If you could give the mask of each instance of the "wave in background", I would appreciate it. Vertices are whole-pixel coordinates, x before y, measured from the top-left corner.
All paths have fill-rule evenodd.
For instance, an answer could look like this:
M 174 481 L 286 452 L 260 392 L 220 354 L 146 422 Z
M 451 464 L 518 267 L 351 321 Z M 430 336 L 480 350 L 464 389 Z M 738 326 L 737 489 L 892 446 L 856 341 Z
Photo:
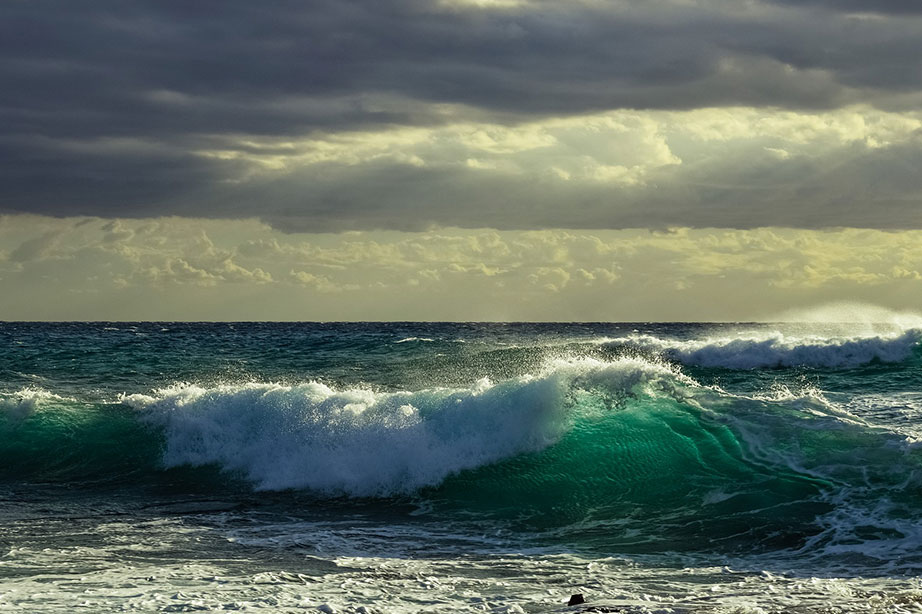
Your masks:
M 645 353 L 654 353 L 689 366 L 743 369 L 796 367 L 844 368 L 856 367 L 876 362 L 895 363 L 904 361 L 911 357 L 922 339 L 922 329 L 912 329 L 888 334 L 873 334 L 869 336 L 826 336 L 765 331 L 747 331 L 736 335 L 687 340 L 667 339 L 649 335 L 635 335 L 607 341 L 604 346 L 610 349 L 635 349 Z
M 775 323 L 750 326 L 714 327 L 714 335 L 684 339 L 647 334 L 636 334 L 602 341 L 602 345 L 610 349 L 632 349 L 648 355 L 653 354 L 689 366 L 748 370 L 766 368 L 810 367 L 819 368 L 852 368 L 874 363 L 899 363 L 911 358 L 917 353 L 922 339 L 922 315 L 912 312 L 902 312 L 864 303 L 842 301 L 801 309 L 784 311 L 768 319 Z

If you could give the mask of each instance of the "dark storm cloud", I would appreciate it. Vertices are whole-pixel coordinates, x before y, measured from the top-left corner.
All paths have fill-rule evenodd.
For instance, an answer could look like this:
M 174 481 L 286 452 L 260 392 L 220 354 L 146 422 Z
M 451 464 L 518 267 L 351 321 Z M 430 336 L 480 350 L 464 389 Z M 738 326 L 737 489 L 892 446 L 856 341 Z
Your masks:
M 490 10 L 413 0 L 271 1 L 10 0 L 0 5 L 0 209 L 54 214 L 247 216 L 256 214 L 292 228 L 313 224 L 330 229 L 375 225 L 395 227 L 426 223 L 538 227 L 559 222 L 574 192 L 543 191 L 527 220 L 494 197 L 472 203 L 480 179 L 468 186 L 467 174 L 446 170 L 369 169 L 350 175 L 331 169 L 313 184 L 296 177 L 241 182 L 243 164 L 193 155 L 227 138 L 299 137 L 340 131 L 438 124 L 459 116 L 505 123 L 618 108 L 679 109 L 727 105 L 773 106 L 796 109 L 828 109 L 855 102 L 887 107 L 913 105 L 922 89 L 922 21 L 908 17 L 914 2 L 875 2 L 874 11 L 899 17 L 856 20 L 843 12 L 861 9 L 858 2 L 814 0 L 806 10 L 792 2 L 748 4 L 707 0 L 694 5 L 658 0 L 630 3 L 540 2 Z M 613 214 L 606 211 L 566 225 L 597 226 L 635 218 L 629 211 Z M 420 185 L 441 189 L 471 205 L 463 211 L 432 201 Z M 529 187 L 496 184 L 495 189 L 529 196 Z M 464 105 L 449 116 L 433 103 Z
M 131 217 L 163 214 L 200 215 L 196 208 L 196 200 L 226 177 L 233 168 L 177 150 L 167 149 L 159 150 L 120 145 L 96 147 L 85 147 L 33 137 L 11 137 L 0 140 L 0 209 L 69 215 L 76 214 Z
M 0 32 L 4 112 L 19 124 L 70 135 L 203 133 L 229 130 L 265 134 L 286 134 L 372 122 L 413 122 L 416 118 L 398 113 L 379 116 L 362 108 L 362 95 L 388 93 L 415 100 L 460 103 L 508 113 L 570 113 L 621 107 L 686 108 L 712 104 L 758 104 L 803 107 L 836 106 L 842 94 L 833 90 L 807 91 L 794 75 L 779 87 L 760 89 L 763 73 L 721 74 L 721 60 L 758 57 L 793 62 L 804 68 L 838 69 L 866 62 L 872 50 L 870 75 L 907 72 L 903 67 L 922 65 L 905 51 L 922 51 L 919 25 L 869 23 L 843 32 L 841 24 L 804 20 L 789 14 L 728 15 L 707 6 L 689 9 L 651 1 L 649 9 L 618 10 L 559 2 L 511 11 L 437 11 L 430 3 L 387 0 L 253 3 L 236 0 L 221 2 L 35 2 L 4 3 Z M 284 105 L 307 97 L 309 104 Z M 918 87 L 922 75 L 916 74 L 910 83 Z M 336 108 L 323 109 L 326 100 Z
M 864 0 L 770 0 L 776 3 L 797 7 L 814 6 L 833 10 L 860 13 L 895 14 L 922 14 L 922 4 L 916 0 L 876 0 L 872 1 Z

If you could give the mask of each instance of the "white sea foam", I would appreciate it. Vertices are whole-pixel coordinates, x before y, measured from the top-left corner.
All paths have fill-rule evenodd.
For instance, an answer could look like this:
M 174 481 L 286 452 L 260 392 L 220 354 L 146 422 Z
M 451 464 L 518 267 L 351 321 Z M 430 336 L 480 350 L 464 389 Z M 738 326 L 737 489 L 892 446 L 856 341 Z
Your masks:
M 55 402 L 64 402 L 73 400 L 36 387 L 29 387 L 13 392 L 0 392 L 0 414 L 15 419 L 23 419 L 36 411 L 43 405 Z
M 893 363 L 906 360 L 922 338 L 921 330 L 911 329 L 897 333 L 866 336 L 845 336 L 793 335 L 776 331 L 743 333 L 733 337 L 716 337 L 683 341 L 646 335 L 635 335 L 607 342 L 609 346 L 631 346 L 658 353 L 687 365 L 741 369 L 801 366 L 826 367 L 854 367 L 877 361 Z
M 919 447 L 922 443 L 922 392 L 912 391 L 905 391 L 896 393 L 870 393 L 850 395 L 846 401 L 849 412 L 860 417 L 868 422 L 903 434 L 912 447 Z
M 464 389 L 435 388 L 411 392 L 379 392 L 364 388 L 337 390 L 316 381 L 292 386 L 253 383 L 206 388 L 195 385 L 178 385 L 147 395 L 130 395 L 122 401 L 142 411 L 146 419 L 162 427 L 167 441 L 162 462 L 167 466 L 217 464 L 227 470 L 241 472 L 260 489 L 273 490 L 294 488 L 354 496 L 376 496 L 410 492 L 439 483 L 451 474 L 545 447 L 557 441 L 569 427 L 568 395 L 575 380 L 586 386 L 604 386 L 609 393 L 624 394 L 649 383 L 683 379 L 667 367 L 627 357 L 610 363 L 591 359 L 553 361 L 540 375 L 529 375 L 497 383 L 484 379 Z

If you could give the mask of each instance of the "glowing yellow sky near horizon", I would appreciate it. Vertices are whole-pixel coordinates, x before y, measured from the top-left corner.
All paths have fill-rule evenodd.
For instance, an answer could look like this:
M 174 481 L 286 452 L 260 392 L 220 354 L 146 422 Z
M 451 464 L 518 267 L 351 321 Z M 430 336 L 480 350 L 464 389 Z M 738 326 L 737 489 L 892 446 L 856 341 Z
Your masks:
M 415 233 L 376 231 L 329 234 L 285 234 L 255 220 L 53 218 L 17 215 L 0 218 L 0 319 L 193 320 L 529 320 L 585 321 L 746 320 L 772 319 L 785 310 L 834 301 L 863 301 L 898 310 L 912 310 L 922 302 L 922 231 L 889 232 L 853 229 L 819 231 L 775 228 L 741 230 L 677 228 L 664 233 L 645 230 L 586 230 L 506 231 L 447 228 Z

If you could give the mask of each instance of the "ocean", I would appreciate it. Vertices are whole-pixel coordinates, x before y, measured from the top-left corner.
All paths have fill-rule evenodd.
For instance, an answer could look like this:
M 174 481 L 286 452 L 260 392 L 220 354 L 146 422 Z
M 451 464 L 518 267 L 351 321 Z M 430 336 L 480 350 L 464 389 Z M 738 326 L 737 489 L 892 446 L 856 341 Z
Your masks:
M 922 330 L 907 323 L 811 324 L 256 323 L 1 323 L 0 340 L 0 612 L 446 612 L 802 613 L 922 612 Z M 585 604 L 567 606 L 572 594 L 582 594 Z

